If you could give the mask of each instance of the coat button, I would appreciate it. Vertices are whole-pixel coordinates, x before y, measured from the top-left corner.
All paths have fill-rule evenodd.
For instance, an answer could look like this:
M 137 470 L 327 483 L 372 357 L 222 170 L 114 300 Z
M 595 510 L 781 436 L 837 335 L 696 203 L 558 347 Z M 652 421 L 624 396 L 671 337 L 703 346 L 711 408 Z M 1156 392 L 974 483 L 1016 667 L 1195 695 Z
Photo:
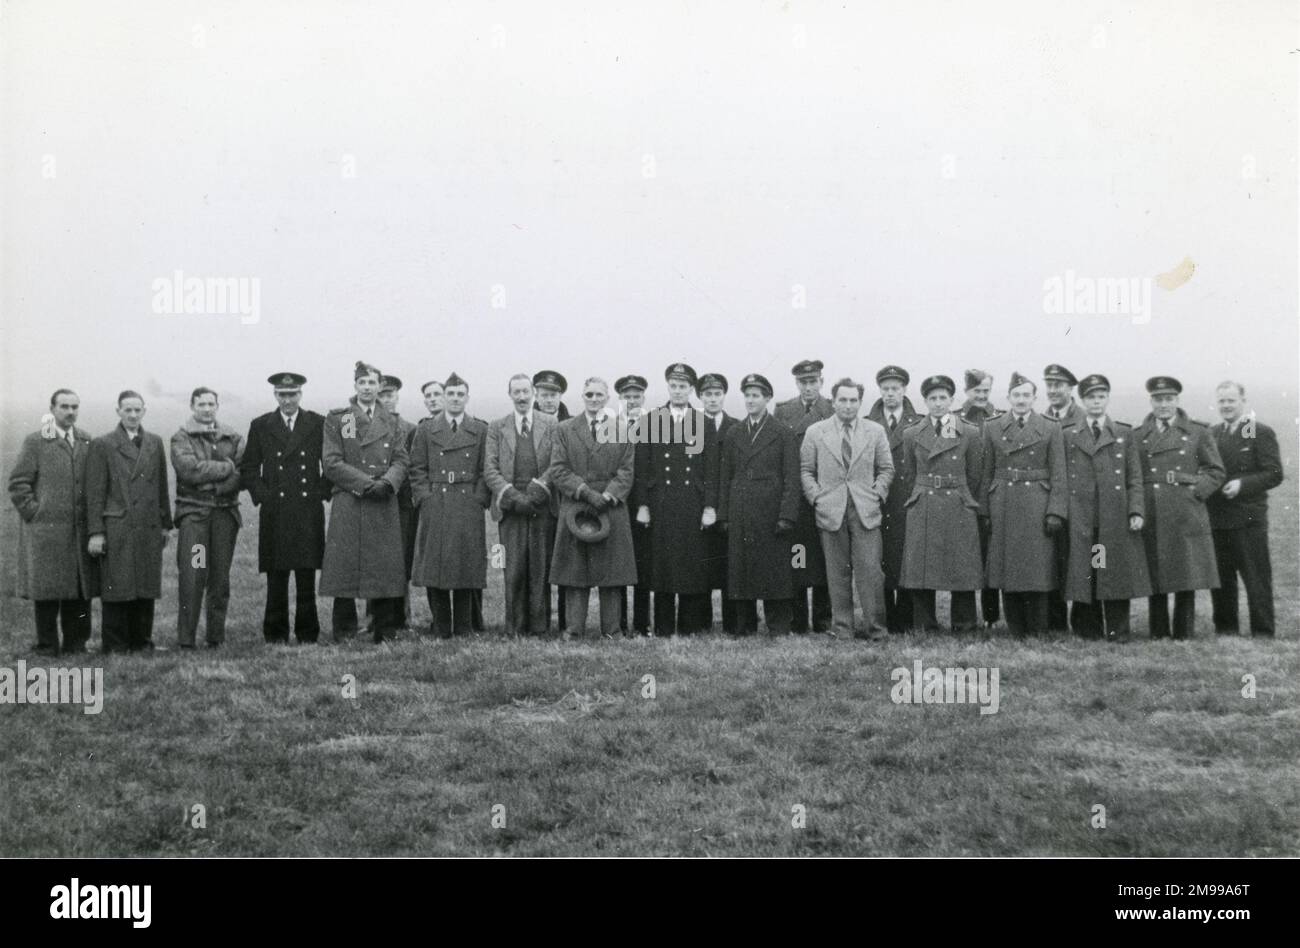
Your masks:
M 308 495 L 308 493 L 306 492 L 302 492 L 302 496 L 305 497 L 309 496 Z
M 285 493 L 283 492 L 279 492 L 279 496 L 282 497 L 286 496 L 285 495 Z
M 1121 489 L 1121 485 L 1115 485 L 1114 489 L 1119 490 Z

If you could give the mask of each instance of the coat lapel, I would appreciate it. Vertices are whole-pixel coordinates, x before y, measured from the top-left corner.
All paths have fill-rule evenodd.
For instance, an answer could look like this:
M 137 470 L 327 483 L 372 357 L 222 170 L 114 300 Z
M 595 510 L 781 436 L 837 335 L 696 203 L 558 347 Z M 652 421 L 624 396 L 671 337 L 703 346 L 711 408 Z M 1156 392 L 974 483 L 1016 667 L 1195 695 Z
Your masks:
M 1004 431 L 1010 429 L 1011 435 L 1009 453 L 1014 453 L 1028 448 L 1042 440 L 1044 436 L 1042 425 L 1056 423 L 1031 412 L 1027 417 L 1025 425 L 1022 429 L 1012 420 L 1005 424 Z M 1014 419 L 1014 415 L 1009 412 L 1004 419 Z

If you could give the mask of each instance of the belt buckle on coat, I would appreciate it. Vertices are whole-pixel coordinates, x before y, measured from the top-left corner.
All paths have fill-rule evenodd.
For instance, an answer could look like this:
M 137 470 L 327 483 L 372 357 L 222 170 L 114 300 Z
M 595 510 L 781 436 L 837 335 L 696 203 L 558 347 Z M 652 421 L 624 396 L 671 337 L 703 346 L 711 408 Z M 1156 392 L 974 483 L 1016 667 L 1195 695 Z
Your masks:
M 1167 471 L 1165 477 L 1167 484 L 1172 485 L 1176 485 L 1177 483 L 1176 472 L 1172 471 Z
M 448 484 L 455 484 L 455 472 L 453 471 L 447 473 L 448 480 Z

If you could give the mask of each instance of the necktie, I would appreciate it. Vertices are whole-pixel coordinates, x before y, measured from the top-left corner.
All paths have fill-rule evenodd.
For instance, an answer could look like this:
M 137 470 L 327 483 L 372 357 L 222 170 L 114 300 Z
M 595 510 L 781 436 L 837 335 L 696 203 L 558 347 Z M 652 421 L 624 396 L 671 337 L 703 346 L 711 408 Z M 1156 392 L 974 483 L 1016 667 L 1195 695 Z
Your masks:
M 292 434 L 294 417 L 292 416 L 284 416 L 284 422 L 285 426 L 290 433 Z
M 894 433 L 897 425 L 897 416 L 893 414 L 890 414 L 889 419 L 889 431 L 892 435 Z
M 453 420 L 451 425 L 453 434 L 456 434 L 458 431 L 458 420 Z
M 366 414 L 368 421 L 373 419 L 373 407 L 366 407 Z
M 851 429 L 851 423 L 845 422 L 843 425 L 844 430 L 841 447 L 843 462 L 846 470 L 850 467 L 852 456 Z
M 810 414 L 812 409 L 812 403 L 805 403 L 805 414 Z
M 526 416 L 521 419 L 521 436 L 526 438 L 529 434 L 529 427 L 527 418 Z
M 1163 419 L 1158 419 L 1157 421 L 1158 429 L 1160 433 L 1164 433 L 1168 427 L 1168 423 Z
M 1091 423 L 1093 439 L 1095 443 L 1100 437 L 1099 422 L 1095 419 Z
M 66 433 L 66 439 L 70 447 L 75 448 L 75 442 L 74 431 L 70 428 Z
M 935 418 L 933 423 L 934 429 L 936 436 L 941 436 L 942 418 Z
M 593 440 L 597 440 L 597 436 L 598 422 L 597 418 L 593 417 L 591 421 L 591 431 Z
M 1023 429 L 1025 426 L 1025 416 L 1020 416 L 1017 420 L 1017 424 L 1020 429 Z

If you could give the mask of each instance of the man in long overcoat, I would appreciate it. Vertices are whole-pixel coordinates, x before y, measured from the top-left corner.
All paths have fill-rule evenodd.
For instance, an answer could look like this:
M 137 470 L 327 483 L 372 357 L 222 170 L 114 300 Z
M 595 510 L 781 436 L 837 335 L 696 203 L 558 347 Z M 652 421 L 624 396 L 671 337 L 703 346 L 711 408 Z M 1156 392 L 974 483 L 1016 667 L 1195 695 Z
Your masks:
M 655 634 L 661 636 L 709 631 L 712 619 L 710 580 L 705 564 L 709 550 L 706 529 L 716 522 L 716 489 L 709 477 L 716 473 L 717 432 L 688 401 L 699 376 L 686 363 L 674 363 L 665 370 L 671 402 L 645 415 L 642 420 L 643 438 L 635 447 L 635 477 L 630 504 L 637 512 L 637 522 L 651 525 Z
M 85 468 L 91 440 L 87 432 L 75 425 L 79 408 L 79 397 L 69 389 L 58 389 L 50 399 L 50 415 L 41 430 L 26 436 L 8 483 L 10 498 L 20 516 L 17 564 L 17 595 L 33 602 L 36 631 L 35 654 L 84 653 L 91 634 L 91 599 L 99 594 L 99 564 L 88 554 L 87 511 Z M 62 647 L 58 635 L 62 626 Z
M 86 464 L 88 550 L 92 556 L 103 556 L 101 571 L 102 636 L 104 652 L 151 650 L 155 602 L 161 595 L 162 553 L 172 526 L 167 471 L 167 452 L 160 436 L 143 431 L 144 399 L 139 393 L 128 390 L 119 394 L 117 413 L 121 422 L 115 430 L 91 442 Z
M 1001 416 L 1006 413 L 991 404 L 990 398 L 994 377 L 983 369 L 967 369 L 963 374 L 965 402 L 956 413 L 960 419 L 981 429 L 987 421 Z M 986 586 L 979 592 L 980 610 L 985 627 L 992 628 L 1001 618 L 1000 594 L 998 589 Z M 990 527 L 987 518 L 980 518 L 979 524 L 982 563 L 987 560 Z
M 651 627 L 653 528 L 648 524 L 637 523 L 634 519 L 631 526 L 638 581 L 631 591 L 631 607 L 629 612 L 628 593 L 624 593 L 620 627 L 627 635 L 650 635 Z M 615 390 L 622 404 L 614 422 L 626 432 L 636 432 L 628 437 L 639 436 L 639 420 L 645 415 L 644 402 L 648 381 L 640 375 L 630 374 L 616 379 Z
M 1175 639 L 1192 638 L 1195 625 L 1195 590 L 1218 588 L 1219 580 L 1206 501 L 1226 481 L 1225 469 L 1210 428 L 1189 418 L 1177 403 L 1183 385 L 1173 377 L 1155 376 L 1145 384 L 1151 397 L 1152 411 L 1132 435 L 1139 449 L 1146 490 L 1144 536 L 1153 594 L 1149 600 L 1151 638 L 1169 637 L 1168 593 L 1174 593 L 1175 601 L 1172 634 Z
M 354 635 L 357 629 L 356 598 L 370 600 L 374 641 L 395 637 L 401 626 L 401 604 L 407 588 L 396 494 L 406 477 L 409 460 L 397 421 L 376 401 L 383 374 L 374 366 L 358 361 L 354 374 L 355 395 L 347 406 L 330 410 L 324 424 L 322 457 L 324 473 L 334 487 L 320 585 L 320 594 L 333 597 L 332 634 L 336 642 Z
M 923 380 L 920 389 L 928 410 L 927 417 L 904 431 L 902 480 L 913 487 L 903 506 L 907 509 L 906 534 L 900 584 L 912 591 L 913 629 L 932 632 L 939 629 L 935 610 L 936 590 L 951 590 L 951 625 L 956 632 L 971 631 L 976 627 L 975 591 L 983 587 L 984 572 L 980 554 L 977 499 L 982 474 L 980 429 L 959 419 L 950 409 L 955 383 L 948 376 L 936 375 Z
M 508 381 L 508 394 L 514 405 L 514 411 L 488 425 L 484 463 L 484 480 L 491 497 L 491 516 L 497 523 L 499 540 L 505 552 L 504 581 L 506 631 L 512 635 L 544 635 L 549 631 L 550 599 L 547 572 L 552 549 L 547 543 L 557 505 L 546 477 L 550 468 L 556 419 L 534 409 L 534 390 L 528 374 L 517 374 Z
M 492 500 L 483 475 L 488 425 L 464 412 L 468 397 L 468 383 L 454 373 L 445 381 L 444 414 L 418 426 L 411 454 L 412 497 L 420 513 L 412 578 L 416 585 L 426 587 L 431 614 L 431 634 L 444 638 L 471 633 L 472 590 L 486 587 L 487 544 L 484 511 Z
M 549 480 L 561 495 L 556 539 L 551 569 L 551 581 L 564 588 L 570 632 L 585 637 L 591 587 L 599 588 L 600 633 L 610 637 L 618 632 L 624 588 L 638 581 L 626 502 L 633 484 L 635 444 L 610 437 L 611 419 L 607 413 L 608 385 L 603 379 L 590 378 L 583 385 L 584 411 L 556 428 Z M 589 542 L 579 538 L 569 529 L 568 518 L 586 508 L 608 517 L 609 531 L 605 538 Z
M 749 635 L 757 631 L 757 600 L 762 599 L 765 626 L 769 635 L 786 634 L 791 630 L 794 591 L 791 546 L 801 498 L 799 460 L 793 431 L 773 418 L 766 409 L 774 393 L 770 382 L 760 374 L 749 374 L 739 386 L 747 409 L 747 418 L 731 426 L 724 437 L 720 454 L 718 522 L 726 537 L 729 568 L 726 595 L 735 604 L 736 634 Z
M 412 570 L 417 517 L 412 498 L 411 480 L 408 474 L 397 494 L 399 517 L 402 532 L 404 559 L 408 588 L 402 602 L 402 624 L 406 626 L 409 615 L 409 587 Z M 401 416 L 398 409 L 401 389 L 403 384 L 401 378 L 391 375 L 384 375 L 377 400 L 397 421 L 403 442 L 409 454 L 411 450 L 417 425 Z
M 794 570 L 795 590 L 792 631 L 799 633 L 829 631 L 832 621 L 832 611 L 827 585 L 825 560 L 814 512 L 810 504 L 801 499 L 800 513 L 793 537 L 793 543 L 798 544 L 803 552 L 802 566 Z M 819 360 L 804 360 L 791 367 L 800 394 L 794 398 L 778 403 L 774 411 L 775 418 L 790 427 L 796 436 L 796 448 L 800 450 L 807 427 L 833 416 L 832 403 L 820 393 L 823 385 L 823 362 Z M 811 588 L 811 610 L 808 601 Z
M 887 433 L 896 474 L 882 508 L 882 535 L 886 622 L 889 633 L 904 633 L 911 627 L 911 594 L 899 584 L 906 534 L 906 511 L 904 504 L 911 494 L 911 485 L 902 482 L 903 463 L 902 458 L 905 429 L 923 419 L 914 409 L 905 390 L 910 381 L 910 374 L 899 366 L 887 365 L 875 375 L 880 395 L 866 417 L 881 425 Z
M 725 412 L 723 405 L 729 387 L 727 378 L 719 373 L 703 373 L 696 385 L 706 426 L 713 428 L 717 448 L 711 455 L 715 469 L 709 473 L 709 482 L 716 487 L 720 478 L 721 448 L 726 435 L 738 420 Z M 737 603 L 727 596 L 728 577 L 728 539 L 716 523 L 704 531 L 706 548 L 704 561 L 711 589 L 721 590 L 721 620 L 724 633 L 737 635 L 738 625 Z M 710 623 L 712 605 L 710 600 Z
M 249 492 L 252 503 L 259 508 L 258 570 L 267 575 L 267 593 L 262 630 L 267 643 L 287 643 L 290 632 L 289 582 L 292 574 L 295 590 L 293 633 L 298 643 L 316 643 L 320 630 L 316 599 L 316 571 L 321 568 L 325 547 L 324 503 L 330 499 L 331 485 L 324 475 L 322 457 L 324 416 L 301 407 L 302 389 L 307 377 L 293 372 L 279 372 L 269 377 L 279 407 L 252 420 L 240 469 L 242 487 Z
M 1073 396 L 1078 380 L 1071 371 L 1059 364 L 1049 364 L 1043 370 L 1044 388 L 1048 405 L 1042 414 L 1044 418 L 1058 423 L 1065 434 L 1082 422 L 1085 412 Z M 1079 609 L 1067 610 L 1066 600 L 1061 588 L 1048 592 L 1048 630 L 1053 631 L 1067 631 Z M 1063 530 L 1055 535 L 1055 548 L 1059 574 L 1062 578 L 1062 587 L 1066 576 L 1069 541 L 1068 530 Z
M 1078 383 L 1085 413 L 1077 424 L 1063 428 L 1069 486 L 1067 517 L 1068 542 L 1063 594 L 1070 601 L 1074 631 L 1083 637 L 1125 641 L 1130 635 L 1130 600 L 1150 595 L 1150 584 L 1142 535 L 1145 508 L 1142 470 L 1131 427 L 1107 416 L 1110 384 L 1104 375 L 1088 375 Z

